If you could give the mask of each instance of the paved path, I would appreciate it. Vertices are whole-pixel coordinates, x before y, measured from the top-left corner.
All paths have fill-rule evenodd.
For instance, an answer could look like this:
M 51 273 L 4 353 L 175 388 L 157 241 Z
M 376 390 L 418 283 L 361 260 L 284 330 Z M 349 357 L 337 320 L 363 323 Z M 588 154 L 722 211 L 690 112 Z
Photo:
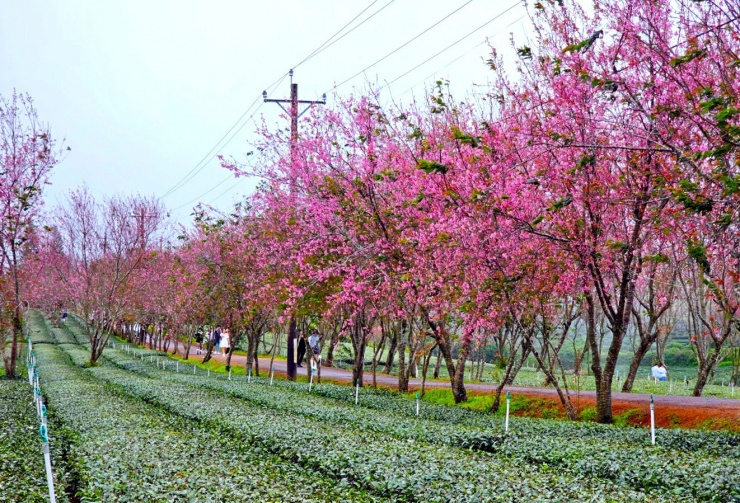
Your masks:
M 729 417 L 740 421 L 740 399 L 728 399 L 712 397 L 699 397 L 668 395 L 655 395 L 655 401 L 663 407 L 678 408 L 705 409 L 705 412 L 716 411 L 724 417 Z M 615 405 L 619 403 L 635 407 L 649 406 L 650 394 L 612 392 L 612 400 Z M 558 400 L 556 389 L 550 388 L 511 386 L 505 386 L 504 391 L 531 396 L 537 396 Z M 352 371 L 331 367 L 321 367 L 321 378 L 351 383 L 352 379 Z M 481 393 L 495 393 L 496 385 L 488 383 L 465 383 L 466 390 Z M 376 373 L 376 384 L 386 387 L 398 388 L 398 380 L 396 376 L 380 373 Z M 450 382 L 446 380 L 433 381 L 427 380 L 425 387 L 430 388 L 450 388 Z M 275 359 L 274 364 L 274 371 L 279 374 L 287 374 L 287 361 Z M 579 391 L 579 399 L 595 403 L 595 391 Z M 234 354 L 231 361 L 233 366 L 246 366 L 246 356 Z M 270 358 L 259 358 L 260 370 L 264 376 L 269 367 Z M 421 379 L 411 378 L 408 385 L 411 390 L 418 389 L 421 385 Z M 372 382 L 372 372 L 366 371 L 364 375 L 365 386 Z M 298 368 L 299 375 L 308 375 L 308 370 L 305 363 L 302 368 Z M 226 357 L 214 354 L 213 359 L 222 362 L 226 362 Z M 202 355 L 194 355 L 192 348 L 190 356 L 202 357 Z M 571 388 L 571 394 L 575 397 L 576 393 Z

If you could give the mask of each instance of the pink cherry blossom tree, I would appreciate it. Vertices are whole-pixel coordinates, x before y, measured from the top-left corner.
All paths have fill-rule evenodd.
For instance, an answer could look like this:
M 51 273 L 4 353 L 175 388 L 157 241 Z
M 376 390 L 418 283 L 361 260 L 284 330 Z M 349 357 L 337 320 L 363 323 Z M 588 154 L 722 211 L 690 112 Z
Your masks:
M 3 304 L 0 310 L 0 350 L 2 354 L 6 375 L 14 377 L 19 349 L 18 343 L 22 330 L 20 267 L 28 238 L 37 219 L 42 202 L 42 192 L 52 169 L 60 160 L 61 146 L 52 136 L 50 127 L 39 120 L 31 96 L 15 93 L 8 99 L 0 95 L 0 292 Z

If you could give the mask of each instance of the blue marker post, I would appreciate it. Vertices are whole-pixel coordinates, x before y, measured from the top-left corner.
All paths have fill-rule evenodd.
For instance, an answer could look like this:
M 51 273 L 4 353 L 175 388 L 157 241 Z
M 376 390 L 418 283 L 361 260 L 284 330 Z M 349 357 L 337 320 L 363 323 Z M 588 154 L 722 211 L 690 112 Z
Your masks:
M 51 503 L 56 503 L 54 488 L 53 477 L 50 456 L 48 435 L 46 425 L 42 424 L 39 431 L 42 438 L 42 448 L 44 456 L 49 494 L 49 499 Z

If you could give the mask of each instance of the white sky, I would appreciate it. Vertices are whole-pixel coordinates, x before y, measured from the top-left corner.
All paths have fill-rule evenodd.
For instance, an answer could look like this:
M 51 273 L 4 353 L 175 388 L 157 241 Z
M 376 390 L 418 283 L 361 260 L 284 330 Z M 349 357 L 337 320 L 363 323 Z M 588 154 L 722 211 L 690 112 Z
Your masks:
M 396 49 L 461 6 L 459 11 L 378 65 L 336 89 L 340 95 L 365 88 L 367 80 L 383 84 L 393 80 L 504 11 L 510 10 L 466 39 L 389 86 L 388 91 L 402 100 L 424 95 L 424 88 L 439 78 L 448 78 L 456 95 L 474 90 L 473 83 L 485 83 L 490 73 L 483 61 L 489 57 L 486 38 L 503 51 L 508 50 L 510 32 L 522 46 L 528 21 L 523 3 L 515 0 L 333 0 L 213 1 L 0 0 L 0 93 L 8 98 L 14 89 L 31 94 L 41 119 L 50 124 L 55 137 L 64 137 L 72 150 L 56 169 L 45 199 L 53 207 L 68 191 L 84 183 L 101 197 L 118 192 L 163 195 L 199 163 L 257 98 L 261 105 L 261 92 L 318 47 L 364 9 L 373 4 L 350 28 L 386 5 L 383 10 L 346 37 L 296 69 L 294 81 L 299 83 L 299 99 L 317 99 L 332 88 Z M 226 179 L 228 174 L 213 157 L 213 153 L 196 176 L 163 199 L 175 219 L 185 223 L 197 200 L 225 209 L 254 186 L 253 181 Z M 242 159 L 254 134 L 253 122 L 263 114 L 271 125 L 287 127 L 276 104 L 265 104 L 220 153 Z M 288 78 L 270 96 L 283 99 L 289 95 Z

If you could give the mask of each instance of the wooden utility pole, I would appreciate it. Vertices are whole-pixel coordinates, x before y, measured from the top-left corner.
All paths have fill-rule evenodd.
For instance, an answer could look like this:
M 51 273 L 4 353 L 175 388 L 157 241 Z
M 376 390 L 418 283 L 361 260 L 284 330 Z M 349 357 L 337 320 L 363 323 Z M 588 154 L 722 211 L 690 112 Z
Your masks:
M 322 95 L 322 100 L 298 100 L 298 84 L 293 82 L 293 68 L 289 70 L 290 81 L 290 99 L 267 99 L 267 91 L 263 91 L 263 98 L 265 103 L 276 103 L 291 117 L 291 141 L 290 145 L 291 157 L 291 165 L 295 164 L 295 149 L 298 136 L 298 118 L 301 116 L 315 104 L 326 104 L 326 95 Z M 294 314 L 290 320 L 289 324 L 287 346 L 287 376 L 289 380 L 295 381 L 297 374 L 297 322 Z M 307 105 L 303 110 L 299 112 L 299 105 Z M 283 104 L 289 104 L 289 109 L 286 109 Z

